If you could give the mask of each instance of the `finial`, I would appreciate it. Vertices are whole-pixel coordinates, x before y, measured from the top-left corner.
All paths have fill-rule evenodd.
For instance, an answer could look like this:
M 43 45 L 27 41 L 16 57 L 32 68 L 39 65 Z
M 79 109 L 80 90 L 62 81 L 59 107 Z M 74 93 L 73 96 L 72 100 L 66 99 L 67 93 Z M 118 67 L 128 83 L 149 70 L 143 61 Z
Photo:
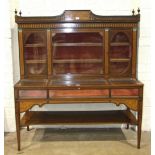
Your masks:
M 135 12 L 133 8 L 132 13 L 133 16 Z
M 140 14 L 140 8 L 137 9 L 138 14 Z
M 14 13 L 15 11 L 15 15 L 17 15 L 17 10 L 15 9 Z
M 21 16 L 22 13 L 20 9 L 19 15 Z

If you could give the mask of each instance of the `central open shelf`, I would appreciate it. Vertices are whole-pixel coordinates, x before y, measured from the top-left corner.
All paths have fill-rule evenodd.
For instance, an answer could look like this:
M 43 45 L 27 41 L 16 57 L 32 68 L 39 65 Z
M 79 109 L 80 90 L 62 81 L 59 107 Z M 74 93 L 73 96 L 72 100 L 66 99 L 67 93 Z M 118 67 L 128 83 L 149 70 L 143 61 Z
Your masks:
M 90 42 L 80 43 L 76 42 L 78 43 L 54 43 L 53 46 L 103 46 L 103 44 L 101 43 L 90 43 L 92 42 L 88 43 Z
M 53 60 L 53 63 L 102 63 L 102 59 L 65 59 L 61 60 L 61 59 L 56 60 L 57 59 Z
M 136 119 L 132 113 L 127 111 L 128 110 L 116 110 L 114 111 L 51 111 L 29 111 L 29 112 L 24 114 L 23 118 L 21 120 L 21 124 L 22 126 L 31 125 L 38 125 L 45 124 L 43 125 L 56 124 L 84 124 L 95 123 L 99 124 L 106 123 L 104 124 L 115 123 L 126 123 L 137 124 L 137 123 Z

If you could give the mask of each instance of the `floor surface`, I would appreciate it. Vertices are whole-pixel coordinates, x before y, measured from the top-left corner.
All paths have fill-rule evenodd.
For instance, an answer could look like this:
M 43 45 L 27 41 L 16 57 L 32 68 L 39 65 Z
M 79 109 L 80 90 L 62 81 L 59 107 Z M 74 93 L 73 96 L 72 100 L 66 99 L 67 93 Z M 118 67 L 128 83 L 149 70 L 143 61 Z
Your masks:
M 137 149 L 136 144 L 137 143 L 136 136 L 136 132 L 130 129 L 129 130 L 125 129 L 114 128 L 110 129 L 109 128 L 103 129 L 91 129 L 93 128 L 85 129 L 87 128 L 81 129 L 73 128 L 59 129 L 55 128 L 49 129 L 34 129 L 34 128 L 29 131 L 25 129 L 21 129 L 21 151 L 17 151 L 16 133 L 5 133 L 5 145 L 4 147 L 5 155 L 16 155 L 20 154 L 25 155 L 150 155 L 150 149 L 151 145 L 150 143 L 151 139 L 150 136 L 150 132 L 143 132 L 142 134 L 141 149 Z

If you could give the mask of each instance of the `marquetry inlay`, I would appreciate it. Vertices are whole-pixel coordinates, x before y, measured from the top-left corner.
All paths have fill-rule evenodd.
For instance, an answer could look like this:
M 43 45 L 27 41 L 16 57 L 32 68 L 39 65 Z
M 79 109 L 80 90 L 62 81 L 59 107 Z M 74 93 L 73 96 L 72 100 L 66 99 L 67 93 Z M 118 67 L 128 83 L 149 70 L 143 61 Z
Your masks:
M 79 23 L 81 24 L 73 23 L 67 23 L 59 24 L 61 23 L 57 23 L 53 24 L 19 24 L 18 27 L 21 28 L 89 28 L 87 27 L 92 28 L 105 28 L 110 27 L 108 28 L 115 27 L 128 27 L 130 28 L 137 27 L 137 24 L 133 23 L 129 24 L 124 23 L 126 24 L 118 23 L 119 24 L 111 23 L 113 24 L 100 23 L 92 24 L 94 23 L 89 24 L 91 23 Z

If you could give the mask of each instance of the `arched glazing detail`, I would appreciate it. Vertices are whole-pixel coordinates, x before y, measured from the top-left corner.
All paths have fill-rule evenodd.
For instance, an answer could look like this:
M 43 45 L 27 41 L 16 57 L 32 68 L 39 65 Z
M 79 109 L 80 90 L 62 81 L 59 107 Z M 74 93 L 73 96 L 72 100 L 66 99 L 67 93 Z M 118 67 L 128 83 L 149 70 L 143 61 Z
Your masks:
M 26 77 L 41 76 L 46 76 L 47 74 L 47 59 L 46 36 L 46 31 L 42 30 L 34 31 L 30 30 L 32 31 L 25 30 L 23 33 L 24 43 L 24 49 L 25 67 L 25 75 Z
M 131 62 L 132 54 L 131 56 L 132 50 L 132 48 L 130 40 L 131 40 L 129 33 L 131 33 L 129 29 L 128 31 L 122 30 L 113 30 L 115 31 L 111 31 L 110 36 L 110 47 L 109 56 L 110 72 L 110 76 L 113 77 L 130 77 L 131 75 Z

